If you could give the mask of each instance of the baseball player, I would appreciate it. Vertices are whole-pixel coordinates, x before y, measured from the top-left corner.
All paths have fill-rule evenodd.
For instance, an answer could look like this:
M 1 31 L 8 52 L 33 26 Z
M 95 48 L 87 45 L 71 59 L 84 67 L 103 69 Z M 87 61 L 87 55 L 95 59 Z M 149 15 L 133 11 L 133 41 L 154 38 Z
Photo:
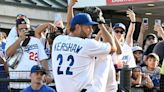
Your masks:
M 102 34 L 103 33 L 106 39 L 105 40 L 106 43 L 95 41 L 97 40 L 92 39 L 88 39 L 90 36 L 92 32 L 92 25 L 97 23 L 93 21 L 92 20 L 89 14 L 85 13 L 78 13 L 80 14 L 75 15 L 71 22 L 71 26 L 70 30 L 71 32 L 68 36 L 62 35 L 56 37 L 53 43 L 52 50 L 52 59 L 53 73 L 55 80 L 56 84 L 57 92 L 66 92 L 64 91 L 71 92 L 84 92 L 91 87 L 92 87 L 92 85 L 94 66 L 95 62 L 94 61 L 94 57 L 96 56 L 108 54 L 112 51 L 116 50 L 116 48 L 112 48 L 115 44 L 113 40 L 110 44 L 108 43 L 111 39 L 109 38 L 110 34 L 108 34 L 103 24 L 99 24 L 101 25 L 99 26 L 103 28 Z
M 107 90 L 105 89 L 110 90 L 113 92 L 117 90 L 117 85 L 115 75 L 115 70 L 113 65 L 113 61 L 112 63 L 110 55 L 101 55 L 96 57 L 96 61 L 94 69 L 93 84 L 93 86 L 86 91 L 89 92 L 104 92 Z M 87 7 L 90 9 L 87 9 L 86 7 L 85 12 L 90 13 L 91 17 L 94 18 L 96 17 L 94 16 L 98 16 L 95 18 L 101 17 L 101 19 L 103 19 L 101 9 L 100 9 L 97 7 Z M 73 5 L 78 1 L 76 0 L 71 0 L 69 5 L 67 15 L 68 13 L 67 17 L 67 21 L 69 21 L 70 21 L 71 18 L 69 17 L 72 17 L 73 9 Z M 100 36 L 103 36 L 100 31 L 95 39 L 98 40 L 99 40 Z M 109 85 L 108 83 L 108 87 L 106 87 L 107 83 L 107 81 L 110 81 L 111 84 Z M 97 13 L 95 14 L 94 15 L 95 11 L 96 11 L 101 14 L 96 15 L 98 14 Z M 68 29 L 70 26 L 69 22 L 67 24 Z M 118 45 L 117 48 L 118 50 Z M 101 29 L 100 27 L 99 29 Z M 110 74 L 108 73 L 110 72 Z M 102 16 L 99 16 L 100 15 Z M 109 77 L 108 75 L 109 74 Z
M 116 76 L 114 65 L 112 59 L 111 54 L 107 54 L 109 55 L 104 55 L 98 56 L 96 57 L 96 61 L 94 70 L 93 85 L 94 85 L 93 89 L 96 89 L 96 92 L 115 92 L 117 91 L 117 87 Z M 99 35 L 104 39 L 100 34 L 101 30 L 97 35 L 96 40 Z

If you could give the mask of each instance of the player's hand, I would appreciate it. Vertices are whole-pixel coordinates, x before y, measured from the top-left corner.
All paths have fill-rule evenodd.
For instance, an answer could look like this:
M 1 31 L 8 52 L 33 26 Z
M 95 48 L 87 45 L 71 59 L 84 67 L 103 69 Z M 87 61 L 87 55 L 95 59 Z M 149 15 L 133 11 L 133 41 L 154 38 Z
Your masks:
M 132 11 L 134 10 L 128 9 L 126 13 L 127 13 L 127 17 L 129 17 L 131 21 L 132 22 L 136 22 L 136 17 L 134 12 Z
M 105 24 L 105 20 L 101 11 L 98 16 L 97 21 L 99 24 Z
M 78 2 L 78 0 L 77 0 L 70 0 L 70 4 L 68 5 L 73 6 L 77 3 L 75 2 Z
M 141 27 L 141 32 L 144 34 L 147 30 L 148 32 L 148 25 L 144 25 L 142 22 Z
M 112 26 L 112 23 L 110 23 L 110 26 L 106 27 L 109 33 L 111 33 L 113 36 L 112 32 L 113 30 Z

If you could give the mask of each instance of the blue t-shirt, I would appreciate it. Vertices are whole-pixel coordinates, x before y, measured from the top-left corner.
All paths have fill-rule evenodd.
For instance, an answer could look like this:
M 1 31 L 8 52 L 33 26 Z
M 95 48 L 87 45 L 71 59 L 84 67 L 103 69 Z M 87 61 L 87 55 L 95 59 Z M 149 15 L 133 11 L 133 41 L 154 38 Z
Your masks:
M 22 92 L 57 92 L 55 90 L 45 85 L 44 85 L 38 90 L 33 90 L 31 86 L 28 87 L 21 91 Z

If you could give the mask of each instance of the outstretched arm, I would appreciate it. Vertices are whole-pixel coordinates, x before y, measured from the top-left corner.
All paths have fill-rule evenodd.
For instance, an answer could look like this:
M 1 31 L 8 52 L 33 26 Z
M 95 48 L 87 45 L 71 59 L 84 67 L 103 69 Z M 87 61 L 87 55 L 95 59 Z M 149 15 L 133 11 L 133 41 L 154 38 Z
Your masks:
M 129 25 L 128 32 L 126 38 L 127 45 L 128 44 L 131 48 L 133 45 L 133 34 L 135 30 L 135 26 L 136 20 L 135 13 L 133 12 L 134 11 L 129 9 L 127 12 L 128 15 L 127 16 L 129 17 L 131 22 L 130 23 L 130 27 Z
M 140 47 L 143 47 L 144 35 L 146 30 L 147 32 L 148 28 L 148 25 L 144 25 L 142 22 L 139 35 L 137 42 L 138 42 Z

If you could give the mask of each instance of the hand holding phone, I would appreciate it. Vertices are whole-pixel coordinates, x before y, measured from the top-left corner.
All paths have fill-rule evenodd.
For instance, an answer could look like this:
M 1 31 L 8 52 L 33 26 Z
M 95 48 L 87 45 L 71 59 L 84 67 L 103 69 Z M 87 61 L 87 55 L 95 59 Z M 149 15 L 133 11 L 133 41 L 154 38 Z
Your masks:
M 161 20 L 159 19 L 155 19 L 155 25 L 161 25 Z
M 143 18 L 143 23 L 144 25 L 148 25 L 148 18 Z

